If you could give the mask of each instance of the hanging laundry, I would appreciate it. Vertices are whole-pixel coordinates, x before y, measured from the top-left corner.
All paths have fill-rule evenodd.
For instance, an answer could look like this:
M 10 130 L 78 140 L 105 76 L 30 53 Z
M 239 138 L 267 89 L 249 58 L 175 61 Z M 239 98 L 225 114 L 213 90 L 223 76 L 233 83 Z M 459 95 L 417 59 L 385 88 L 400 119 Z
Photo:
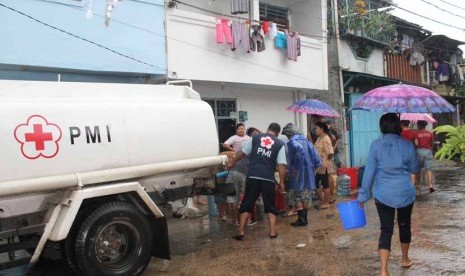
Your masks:
M 297 61 L 297 57 L 302 55 L 301 54 L 301 43 L 300 38 L 297 32 L 290 32 L 286 31 L 287 43 L 287 49 L 288 59 L 290 60 Z
M 439 81 L 441 82 L 445 82 L 449 80 L 449 76 L 450 72 L 448 63 L 444 62 L 440 62 L 438 68 Z
M 232 24 L 232 41 L 231 50 L 235 51 L 237 47 L 242 46 L 245 52 L 249 53 L 250 51 L 250 43 L 249 28 L 247 23 L 242 23 L 238 21 L 233 21 Z
M 421 53 L 417 51 L 413 51 L 413 52 L 410 57 L 409 64 L 410 62 L 410 65 L 414 66 L 423 64 L 425 60 L 423 55 Z
M 265 21 L 261 23 L 262 29 L 264 33 L 264 35 L 267 35 L 269 32 L 270 27 L 270 23 L 271 22 Z
M 216 18 L 216 37 L 217 43 L 223 43 L 225 38 L 227 44 L 232 44 L 232 35 L 230 25 L 230 21 L 226 19 Z
M 456 61 L 456 64 L 462 64 L 463 62 L 463 51 L 460 49 L 456 49 L 455 55 L 456 59 L 455 57 Z
M 259 25 L 251 25 L 250 28 L 250 40 L 251 44 L 250 47 L 251 51 L 256 51 L 261 52 L 265 50 L 264 38 L 264 34 L 261 26 Z
M 269 36 L 270 39 L 275 39 L 276 35 L 277 37 L 278 31 L 277 24 L 272 22 L 270 25 Z
M 455 65 L 449 64 L 448 63 L 450 72 L 449 77 L 449 82 L 453 84 L 454 83 L 456 82 L 456 69 Z
M 249 8 L 250 4 L 249 0 L 231 0 L 231 14 L 244 14 L 249 13 Z
M 457 67 L 457 71 L 459 83 L 460 87 L 461 86 L 465 84 L 465 80 L 462 68 L 458 65 L 456 65 Z
M 281 49 L 287 49 L 287 37 L 285 33 L 281 32 L 277 32 L 277 34 L 275 40 L 275 44 L 276 48 Z

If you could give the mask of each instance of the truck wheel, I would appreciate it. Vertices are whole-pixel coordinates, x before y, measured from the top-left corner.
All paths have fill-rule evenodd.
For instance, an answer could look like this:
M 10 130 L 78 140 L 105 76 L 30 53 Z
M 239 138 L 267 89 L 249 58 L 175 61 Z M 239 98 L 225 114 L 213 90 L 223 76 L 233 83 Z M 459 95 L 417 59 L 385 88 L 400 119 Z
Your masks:
M 110 202 L 99 207 L 88 215 L 80 226 L 77 227 L 76 231 L 74 251 L 74 256 L 79 274 L 86 275 L 140 275 L 147 265 L 151 257 L 151 228 L 146 216 L 139 211 L 135 206 L 124 202 Z

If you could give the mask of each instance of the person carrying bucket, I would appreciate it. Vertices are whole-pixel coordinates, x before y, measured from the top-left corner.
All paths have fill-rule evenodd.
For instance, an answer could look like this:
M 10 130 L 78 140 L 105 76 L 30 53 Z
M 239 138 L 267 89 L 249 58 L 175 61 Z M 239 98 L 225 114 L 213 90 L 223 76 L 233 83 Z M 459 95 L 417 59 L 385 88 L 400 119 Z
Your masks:
M 282 134 L 288 137 L 288 156 L 289 162 L 288 166 L 289 186 L 289 204 L 295 207 L 298 213 L 298 220 L 290 224 L 293 226 L 307 226 L 308 222 L 307 217 L 307 211 L 311 204 L 311 191 L 316 189 L 315 178 L 315 169 L 322 166 L 321 161 L 313 145 L 302 135 L 297 127 L 294 124 L 290 123 L 283 128 Z
M 385 276 L 389 275 L 388 268 L 388 263 L 391 247 L 391 240 L 393 233 L 395 214 L 397 210 L 397 216 L 402 254 L 402 261 L 401 266 L 407 268 L 412 266 L 413 262 L 408 255 L 411 238 L 411 216 L 415 198 L 414 178 L 419 168 L 419 164 L 416 152 L 413 144 L 401 137 L 402 130 L 400 120 L 397 114 L 389 113 L 382 116 L 380 120 L 380 129 L 383 135 L 380 139 L 375 140 L 371 145 L 362 183 L 362 187 L 359 193 L 358 200 L 361 209 L 371 197 L 374 184 L 376 182 L 373 195 L 380 220 L 381 226 L 381 231 L 379 241 L 379 251 L 381 263 L 381 275 Z

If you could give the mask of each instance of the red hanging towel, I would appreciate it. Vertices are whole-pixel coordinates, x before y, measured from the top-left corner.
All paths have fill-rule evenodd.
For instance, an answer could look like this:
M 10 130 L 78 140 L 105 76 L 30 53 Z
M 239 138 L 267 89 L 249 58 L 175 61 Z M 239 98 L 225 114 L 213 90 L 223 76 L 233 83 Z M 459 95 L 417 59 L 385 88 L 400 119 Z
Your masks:
M 265 21 L 261 23 L 262 29 L 265 35 L 267 35 L 269 33 L 269 29 L 270 25 L 268 24 L 271 22 L 267 21 Z

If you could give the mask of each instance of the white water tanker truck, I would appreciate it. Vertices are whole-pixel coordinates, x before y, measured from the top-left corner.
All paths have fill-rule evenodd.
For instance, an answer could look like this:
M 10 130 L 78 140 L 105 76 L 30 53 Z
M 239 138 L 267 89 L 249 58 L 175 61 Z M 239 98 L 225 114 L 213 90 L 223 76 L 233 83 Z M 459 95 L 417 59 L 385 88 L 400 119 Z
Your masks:
M 70 269 L 78 275 L 140 275 L 152 256 L 170 259 L 167 222 L 160 206 L 170 201 L 189 197 L 195 192 L 214 185 L 214 168 L 227 162 L 226 157 L 218 155 L 218 137 L 212 108 L 200 99 L 200 95 L 187 86 L 46 82 L 0 81 L 0 252 L 3 256 L 0 270 L 27 263 L 35 264 L 47 247 L 59 248 Z M 26 251 L 31 254 L 17 254 Z

